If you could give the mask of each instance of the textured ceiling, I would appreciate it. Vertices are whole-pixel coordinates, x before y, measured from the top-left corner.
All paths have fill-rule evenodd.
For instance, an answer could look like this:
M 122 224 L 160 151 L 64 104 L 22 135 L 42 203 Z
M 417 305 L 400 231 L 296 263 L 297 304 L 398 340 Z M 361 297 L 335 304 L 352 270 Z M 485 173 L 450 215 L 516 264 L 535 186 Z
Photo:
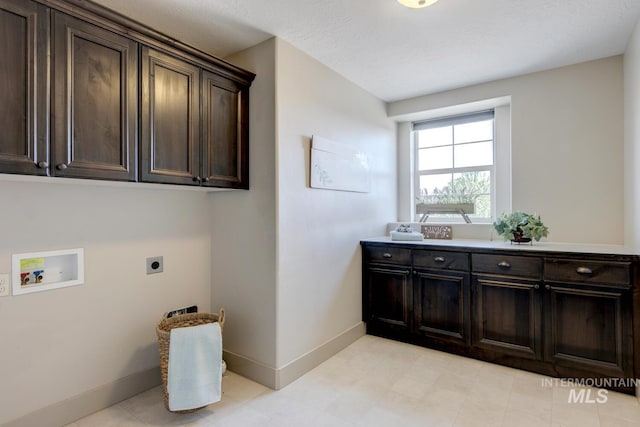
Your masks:
M 245 49 L 275 35 L 295 46 L 383 100 L 391 101 L 601 58 L 623 53 L 635 25 L 640 17 L 640 0 L 441 0 L 431 7 L 420 9 L 407 9 L 393 0 L 93 0 L 173 37 L 220 57 Z

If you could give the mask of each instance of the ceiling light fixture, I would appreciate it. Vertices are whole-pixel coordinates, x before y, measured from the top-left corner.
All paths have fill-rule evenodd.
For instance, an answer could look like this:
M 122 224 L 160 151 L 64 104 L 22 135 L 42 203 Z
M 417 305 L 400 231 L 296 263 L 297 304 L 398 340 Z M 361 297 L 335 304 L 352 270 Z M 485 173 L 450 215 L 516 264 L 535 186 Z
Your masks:
M 412 8 L 421 8 L 429 6 L 437 2 L 439 0 L 397 0 L 399 3 L 407 7 Z

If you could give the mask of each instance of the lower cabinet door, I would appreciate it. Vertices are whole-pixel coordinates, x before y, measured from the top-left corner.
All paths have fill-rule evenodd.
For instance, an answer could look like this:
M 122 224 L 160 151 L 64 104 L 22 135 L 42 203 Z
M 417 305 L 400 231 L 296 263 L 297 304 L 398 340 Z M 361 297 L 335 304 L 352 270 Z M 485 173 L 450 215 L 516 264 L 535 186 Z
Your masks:
M 366 271 L 367 277 L 367 292 L 365 306 L 368 310 L 365 311 L 365 320 L 369 332 L 399 331 L 408 332 L 411 295 L 410 280 L 410 268 L 375 266 L 369 266 Z
M 596 287 L 577 285 L 548 283 L 545 287 L 545 319 L 547 326 L 545 358 L 556 365 L 620 378 L 633 376 L 632 322 L 631 294 L 630 290 L 610 287 Z
M 468 273 L 433 270 L 414 270 L 414 298 L 413 302 L 414 332 L 425 337 L 433 338 L 436 343 L 443 344 L 450 343 L 458 345 L 464 345 L 469 343 L 469 277 Z
M 542 348 L 540 283 L 536 281 L 520 280 L 473 275 L 473 322 L 473 340 L 472 344 L 475 349 L 487 350 L 492 353 L 491 358 L 498 358 L 502 355 L 538 359 L 542 357 Z

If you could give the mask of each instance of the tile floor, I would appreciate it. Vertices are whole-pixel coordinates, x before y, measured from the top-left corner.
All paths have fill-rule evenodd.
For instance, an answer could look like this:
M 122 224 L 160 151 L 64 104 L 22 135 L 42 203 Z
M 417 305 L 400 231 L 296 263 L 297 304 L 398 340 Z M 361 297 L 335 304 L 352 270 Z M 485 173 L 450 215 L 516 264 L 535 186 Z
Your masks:
M 543 386 L 543 376 L 366 335 L 347 348 L 280 391 L 274 391 L 231 372 L 223 377 L 223 400 L 194 413 L 183 415 L 173 414 L 164 409 L 160 386 L 75 422 L 67 427 L 156 426 L 314 427 L 379 426 L 390 427 L 433 426 L 464 427 L 468 426 L 541 427 L 640 427 L 640 404 L 635 397 L 608 391 L 606 403 L 567 403 L 571 388 Z M 591 398 L 597 397 L 596 390 L 592 390 Z

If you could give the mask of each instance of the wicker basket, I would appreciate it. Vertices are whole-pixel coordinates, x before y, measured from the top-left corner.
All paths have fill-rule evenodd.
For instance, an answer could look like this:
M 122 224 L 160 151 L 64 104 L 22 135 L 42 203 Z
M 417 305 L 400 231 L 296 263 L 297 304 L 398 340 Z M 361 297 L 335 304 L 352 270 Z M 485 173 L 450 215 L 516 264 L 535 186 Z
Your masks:
M 167 410 L 177 413 L 189 413 L 204 408 L 202 407 L 187 410 L 171 411 L 169 408 L 169 396 L 167 386 L 169 356 L 170 334 L 171 329 L 176 328 L 194 326 L 216 322 L 220 324 L 221 330 L 224 325 L 225 315 L 224 308 L 220 308 L 219 314 L 213 313 L 194 313 L 179 315 L 168 318 L 163 318 L 158 324 L 156 329 L 160 359 L 160 364 L 163 387 L 164 404 Z

